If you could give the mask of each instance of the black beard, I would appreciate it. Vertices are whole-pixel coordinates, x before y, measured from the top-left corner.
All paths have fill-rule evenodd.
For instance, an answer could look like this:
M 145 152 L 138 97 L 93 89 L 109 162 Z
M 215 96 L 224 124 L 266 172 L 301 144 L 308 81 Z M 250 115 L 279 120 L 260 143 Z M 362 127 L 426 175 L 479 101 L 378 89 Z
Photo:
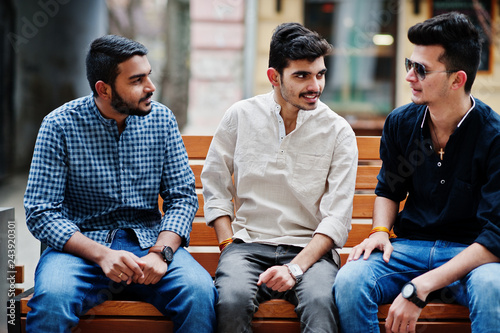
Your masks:
M 133 107 L 125 101 L 124 100 L 116 91 L 117 90 L 113 90 L 113 93 L 111 102 L 111 106 L 118 112 L 125 115 L 141 116 L 145 116 L 149 114 L 152 110 L 144 111 L 137 108 Z M 145 100 L 153 95 L 152 91 L 143 98 L 139 101 L 139 103 Z

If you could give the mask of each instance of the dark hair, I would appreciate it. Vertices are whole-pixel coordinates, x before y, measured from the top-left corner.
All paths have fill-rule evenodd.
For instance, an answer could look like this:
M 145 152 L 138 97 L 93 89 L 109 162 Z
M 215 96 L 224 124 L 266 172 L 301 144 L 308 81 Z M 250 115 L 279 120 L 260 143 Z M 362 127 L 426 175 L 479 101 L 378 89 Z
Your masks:
M 463 70 L 467 75 L 467 81 L 464 87 L 466 93 L 470 93 L 479 66 L 481 54 L 481 39 L 478 31 L 465 14 L 454 12 L 449 12 L 429 19 L 413 26 L 408 31 L 408 38 L 410 42 L 416 45 L 441 45 L 445 50 L 439 61 L 445 65 L 447 70 Z
M 96 39 L 91 43 L 86 59 L 86 63 L 87 79 L 94 94 L 97 94 L 95 87 L 96 82 L 100 80 L 113 86 L 118 73 L 118 65 L 123 62 L 136 55 L 145 56 L 148 52 L 147 48 L 143 45 L 137 42 L 121 36 L 111 35 L 107 35 Z
M 273 34 L 270 45 L 269 62 L 269 67 L 276 69 L 278 73 L 283 74 L 283 69 L 287 67 L 290 60 L 299 60 L 306 59 L 312 62 L 319 57 L 328 55 L 333 51 L 333 46 L 329 43 L 317 33 L 310 30 L 298 23 L 283 23 L 276 28 Z

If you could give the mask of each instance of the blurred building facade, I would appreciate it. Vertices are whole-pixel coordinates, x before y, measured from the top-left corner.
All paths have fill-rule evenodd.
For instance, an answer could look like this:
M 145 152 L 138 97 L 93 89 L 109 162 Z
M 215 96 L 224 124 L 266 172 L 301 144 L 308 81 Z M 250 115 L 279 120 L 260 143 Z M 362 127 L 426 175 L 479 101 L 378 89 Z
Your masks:
M 326 87 L 322 98 L 332 109 L 346 118 L 358 134 L 380 134 L 385 116 L 395 107 L 410 102 L 410 91 L 405 80 L 404 58 L 411 56 L 412 46 L 407 39 L 406 32 L 410 26 L 440 13 L 455 10 L 466 13 L 481 30 L 485 41 L 481 68 L 474 84 L 473 95 L 483 100 L 500 113 L 500 60 L 498 56 L 500 36 L 498 32 L 499 0 L 347 0 L 212 0 L 191 0 L 191 72 L 188 116 L 189 120 L 185 132 L 189 134 L 211 134 L 227 107 L 239 99 L 266 92 L 271 89 L 266 77 L 269 43 L 274 28 L 280 23 L 293 21 L 302 23 L 308 27 L 317 31 L 334 45 L 336 52 L 326 60 L 328 70 Z

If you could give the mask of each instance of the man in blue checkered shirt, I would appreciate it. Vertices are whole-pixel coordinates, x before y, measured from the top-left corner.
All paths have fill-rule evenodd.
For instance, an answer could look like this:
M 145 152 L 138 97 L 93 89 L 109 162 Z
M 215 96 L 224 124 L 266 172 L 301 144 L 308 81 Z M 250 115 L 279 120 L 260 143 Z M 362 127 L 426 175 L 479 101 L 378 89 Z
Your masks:
M 155 87 L 150 79 L 151 67 L 146 56 L 147 50 L 143 45 L 125 38 L 111 35 L 99 38 L 92 42 L 87 57 L 87 77 L 93 93 L 65 104 L 46 116 L 41 126 L 36 143 L 24 202 L 28 227 L 35 237 L 49 246 L 40 258 L 35 277 L 35 289 L 27 319 L 27 332 L 68 332 L 78 324 L 79 318 L 95 305 L 112 298 L 119 293 L 124 293 L 152 304 L 173 321 L 176 332 L 212 332 L 215 325 L 214 304 L 218 296 L 210 276 L 183 247 L 188 245 L 192 223 L 198 204 L 194 186 L 194 179 L 174 115 L 168 108 L 151 100 Z M 158 193 L 164 200 L 163 217 L 158 208 Z

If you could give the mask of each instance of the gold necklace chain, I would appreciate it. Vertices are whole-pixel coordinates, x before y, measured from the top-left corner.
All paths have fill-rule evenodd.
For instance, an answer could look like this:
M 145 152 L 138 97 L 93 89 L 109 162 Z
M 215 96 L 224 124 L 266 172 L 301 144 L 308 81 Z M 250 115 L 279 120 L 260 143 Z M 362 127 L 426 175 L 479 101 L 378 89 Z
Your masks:
M 440 160 L 442 161 L 443 160 L 443 156 L 445 152 L 439 141 L 437 134 L 435 130 L 435 126 L 433 124 L 431 118 L 430 120 L 430 124 L 434 133 L 434 135 L 436 139 L 438 145 L 439 151 L 437 152 L 440 156 Z

